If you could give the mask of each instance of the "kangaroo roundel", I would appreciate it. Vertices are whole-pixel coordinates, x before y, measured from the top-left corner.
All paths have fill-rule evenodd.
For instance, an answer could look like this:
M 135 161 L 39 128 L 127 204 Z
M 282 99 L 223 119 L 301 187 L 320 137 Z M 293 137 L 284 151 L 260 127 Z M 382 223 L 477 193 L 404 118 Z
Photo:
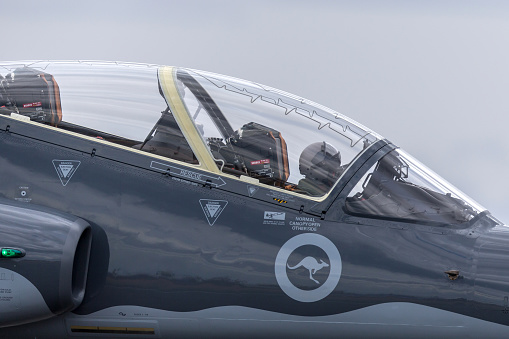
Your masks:
M 321 235 L 313 233 L 304 233 L 296 236 L 288 240 L 281 248 L 277 255 L 275 263 L 275 274 L 279 285 L 284 292 L 290 297 L 295 300 L 303 302 L 316 302 L 326 297 L 334 290 L 338 283 L 341 275 L 342 266 L 341 257 L 335 245 L 328 239 Z M 311 286 L 310 290 L 301 286 L 297 287 L 295 279 L 290 279 L 288 275 L 294 275 L 298 274 L 306 280 Z M 304 252 L 312 252 L 311 255 L 297 255 L 296 250 L 302 247 L 309 251 L 301 251 Z M 315 247 L 315 251 L 311 251 Z M 297 262 L 294 258 L 298 258 Z

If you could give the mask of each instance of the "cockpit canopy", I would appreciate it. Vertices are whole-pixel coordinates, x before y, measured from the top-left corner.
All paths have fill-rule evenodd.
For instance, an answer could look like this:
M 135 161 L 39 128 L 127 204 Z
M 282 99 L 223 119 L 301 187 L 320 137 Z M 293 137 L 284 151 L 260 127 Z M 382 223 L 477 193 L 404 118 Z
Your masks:
M 381 137 L 363 126 L 332 110 L 300 97 L 252 82 L 206 72 L 182 68 L 135 64 L 98 62 L 22 62 L 0 64 L 0 114 L 40 123 L 44 125 L 129 149 L 134 152 L 144 152 L 173 161 L 181 162 L 208 171 L 232 176 L 255 184 L 266 185 L 315 200 L 324 199 L 350 166 Z M 364 188 L 350 196 L 346 210 L 354 214 L 371 215 L 380 213 L 390 217 L 407 219 L 411 212 L 399 212 L 398 207 L 363 207 L 360 202 L 369 195 L 375 205 L 388 204 L 381 197 L 387 190 L 373 187 L 381 170 L 364 179 Z M 412 182 L 412 189 L 404 176 L 390 173 L 385 176 L 409 190 L 416 190 L 414 186 L 427 185 L 427 182 Z M 448 186 L 441 194 L 451 194 L 472 207 L 472 216 L 482 208 Z M 418 165 L 412 164 L 410 168 L 419 172 Z
M 177 69 L 175 75 L 179 96 L 183 102 L 187 113 L 197 130 L 196 134 L 206 146 L 221 171 L 235 175 L 246 175 L 256 179 L 262 183 L 313 196 L 322 196 L 328 192 L 347 167 L 354 161 L 359 154 L 379 139 L 377 135 L 343 116 L 326 108 L 301 98 L 258 84 L 209 73 L 184 69 Z M 313 150 L 308 147 L 317 142 L 320 146 Z M 335 160 L 330 165 L 327 158 L 333 156 Z M 327 173 L 319 174 L 327 168 Z
M 3 96 L 2 111 L 6 114 L 17 114 L 45 124 L 202 167 L 208 170 L 256 179 L 260 183 L 315 197 L 323 196 L 332 188 L 346 168 L 367 148 L 381 137 L 338 113 L 307 100 L 266 86 L 220 75 L 181 68 L 151 66 L 147 65 L 74 62 L 38 62 L 2 65 L 5 72 L 1 79 Z M 313 144 L 321 145 L 315 149 L 308 147 Z

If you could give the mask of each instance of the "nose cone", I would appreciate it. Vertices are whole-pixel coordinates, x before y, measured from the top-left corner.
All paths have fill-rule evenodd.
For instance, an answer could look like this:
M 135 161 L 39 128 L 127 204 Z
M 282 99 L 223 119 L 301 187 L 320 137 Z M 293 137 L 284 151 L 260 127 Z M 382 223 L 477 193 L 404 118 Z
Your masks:
M 476 242 L 476 259 L 475 261 L 476 271 L 474 287 L 474 298 L 480 317 L 486 320 L 509 325 L 509 227 L 504 225 L 500 225 L 492 228 L 478 238 Z

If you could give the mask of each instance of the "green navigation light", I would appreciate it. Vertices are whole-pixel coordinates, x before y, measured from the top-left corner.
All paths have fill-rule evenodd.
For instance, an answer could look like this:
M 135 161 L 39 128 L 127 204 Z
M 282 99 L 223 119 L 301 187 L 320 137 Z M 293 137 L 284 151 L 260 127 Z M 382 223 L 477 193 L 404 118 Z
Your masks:
M 1 252 L 1 258 L 19 258 L 25 256 L 24 251 L 18 249 L 8 248 L 2 248 L 0 254 Z

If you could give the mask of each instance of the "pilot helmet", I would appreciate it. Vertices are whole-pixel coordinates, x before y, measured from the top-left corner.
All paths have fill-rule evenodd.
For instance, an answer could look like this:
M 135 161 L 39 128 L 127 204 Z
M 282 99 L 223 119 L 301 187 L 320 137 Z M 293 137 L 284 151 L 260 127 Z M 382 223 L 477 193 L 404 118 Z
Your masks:
M 327 184 L 333 184 L 337 179 L 340 173 L 341 159 L 340 153 L 331 145 L 325 142 L 316 142 L 306 147 L 301 154 L 299 160 L 299 170 L 301 174 L 306 176 L 307 179 L 317 180 Z

